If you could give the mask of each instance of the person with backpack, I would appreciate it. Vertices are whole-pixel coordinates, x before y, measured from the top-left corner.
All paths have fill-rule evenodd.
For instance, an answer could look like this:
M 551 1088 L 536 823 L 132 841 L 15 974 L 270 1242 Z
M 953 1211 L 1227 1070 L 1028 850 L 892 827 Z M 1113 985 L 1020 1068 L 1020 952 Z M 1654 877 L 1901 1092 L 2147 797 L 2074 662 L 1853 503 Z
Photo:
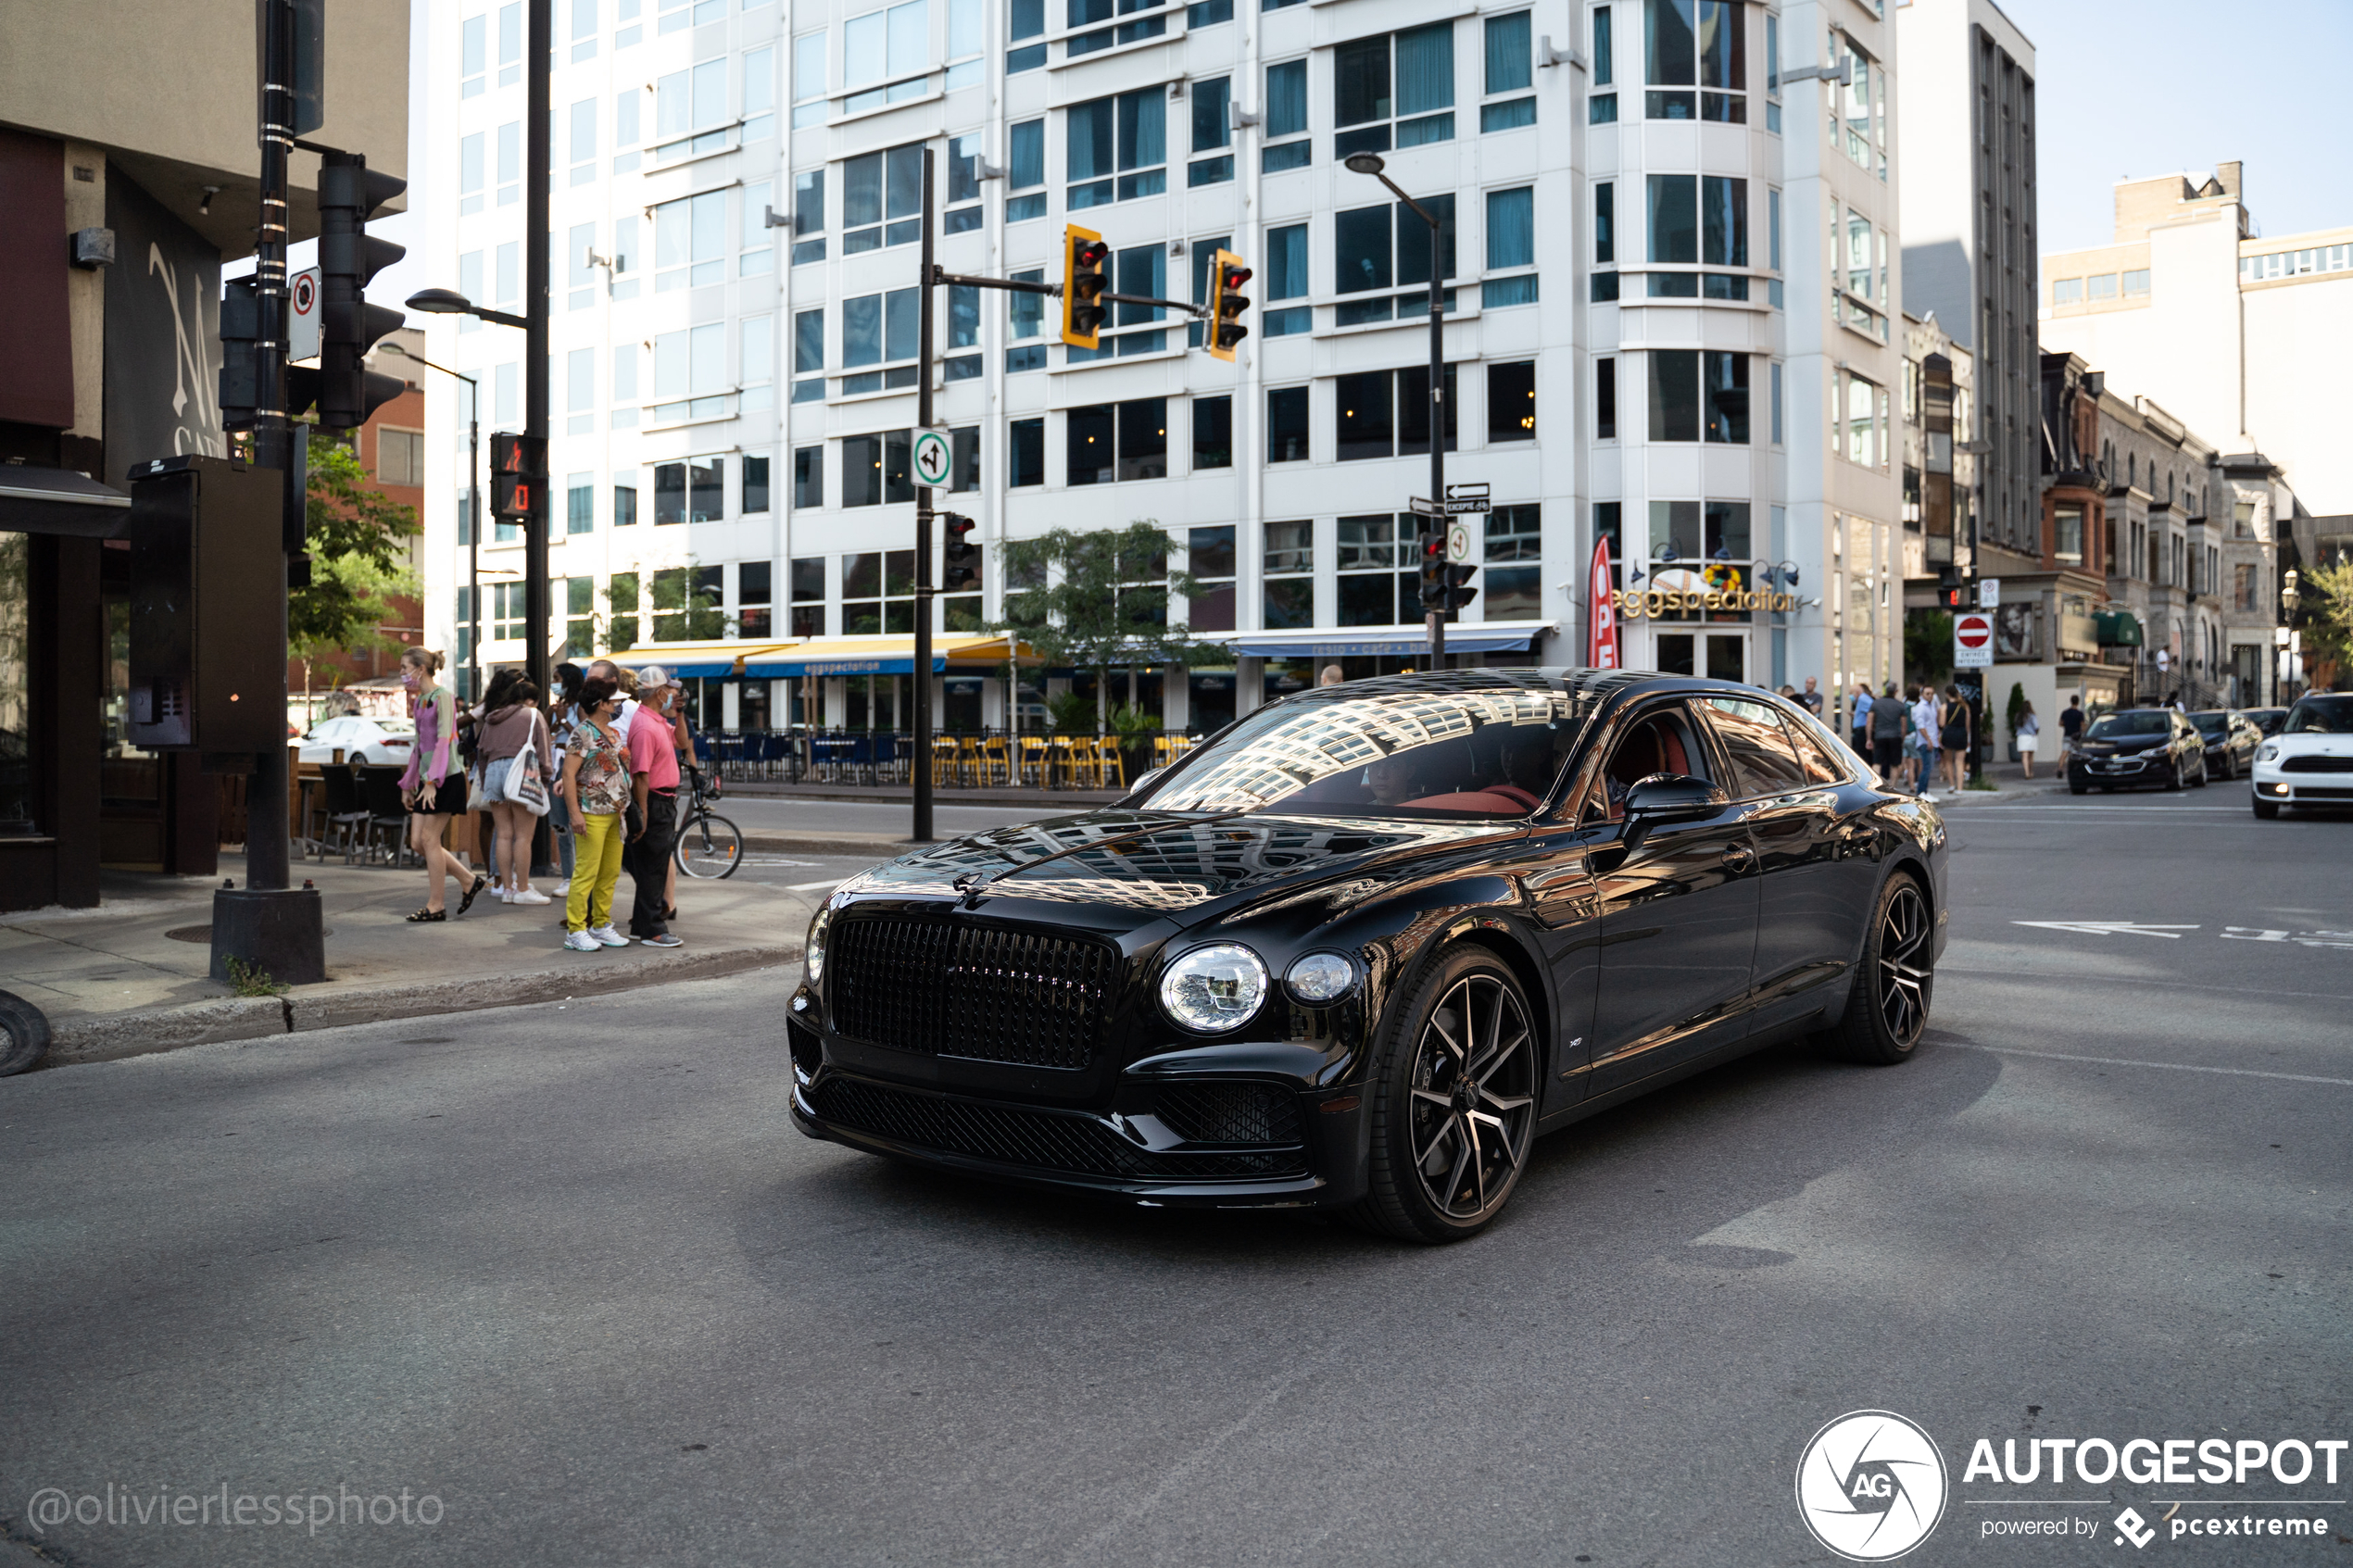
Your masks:
M 1896 697 L 1894 683 L 1889 682 L 1881 696 L 1871 700 L 1869 715 L 1871 759 L 1889 787 L 1898 787 L 1905 760 L 1905 739 L 1909 712 Z
M 550 897 L 530 886 L 530 869 L 538 814 L 525 797 L 535 790 L 543 809 L 548 798 L 548 781 L 554 777 L 554 757 L 549 731 L 537 705 L 537 688 L 525 677 L 504 689 L 505 705 L 486 709 L 477 722 L 477 754 L 483 797 L 494 820 L 498 863 L 494 891 L 502 902 L 530 905 L 547 905 Z

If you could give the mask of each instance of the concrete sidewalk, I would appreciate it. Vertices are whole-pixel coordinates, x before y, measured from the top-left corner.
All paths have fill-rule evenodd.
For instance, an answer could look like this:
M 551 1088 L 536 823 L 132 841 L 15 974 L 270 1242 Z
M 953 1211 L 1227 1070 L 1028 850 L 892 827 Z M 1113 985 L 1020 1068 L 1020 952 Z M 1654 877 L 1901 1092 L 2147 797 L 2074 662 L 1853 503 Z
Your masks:
M 465 916 L 456 912 L 462 888 L 448 882 L 447 922 L 410 924 L 404 917 L 425 902 L 421 869 L 298 864 L 294 877 L 315 883 L 323 903 L 329 980 L 276 997 L 240 997 L 208 978 L 210 897 L 221 879 L 107 872 L 99 908 L 0 914 L 0 985 L 41 1007 L 54 1028 L 50 1064 L 107 1060 L 211 1041 L 246 1039 L 364 1022 L 439 1014 L 726 974 L 761 967 L 797 968 L 813 896 L 750 879 L 680 880 L 679 948 L 608 948 L 590 955 L 563 948 L 560 900 L 541 907 L 500 904 L 485 891 Z M 243 856 L 223 853 L 220 878 L 245 883 Z M 615 892 L 623 925 L 632 884 L 624 873 Z

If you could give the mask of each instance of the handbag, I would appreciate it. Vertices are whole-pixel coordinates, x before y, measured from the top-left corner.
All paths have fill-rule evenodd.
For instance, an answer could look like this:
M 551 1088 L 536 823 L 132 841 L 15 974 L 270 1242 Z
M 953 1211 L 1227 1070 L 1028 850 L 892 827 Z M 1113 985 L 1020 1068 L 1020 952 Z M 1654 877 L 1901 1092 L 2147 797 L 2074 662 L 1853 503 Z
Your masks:
M 531 712 L 532 727 L 524 746 L 515 759 L 507 774 L 502 797 L 510 803 L 522 806 L 535 816 L 545 816 L 549 809 L 551 798 L 543 771 L 536 744 L 540 717 L 535 709 Z

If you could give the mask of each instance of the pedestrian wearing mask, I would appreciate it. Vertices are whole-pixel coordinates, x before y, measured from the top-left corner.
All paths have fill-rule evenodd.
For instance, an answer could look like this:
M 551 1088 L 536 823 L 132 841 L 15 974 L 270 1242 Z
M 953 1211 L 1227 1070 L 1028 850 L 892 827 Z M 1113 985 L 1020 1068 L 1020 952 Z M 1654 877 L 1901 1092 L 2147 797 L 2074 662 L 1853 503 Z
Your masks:
M 556 666 L 547 721 L 555 754 L 560 758 L 568 749 L 572 733 L 576 723 L 575 699 L 585 675 L 579 665 L 568 661 Z M 560 789 L 552 792 L 548 820 L 558 859 L 560 880 L 551 891 L 555 897 L 566 897 L 574 868 L 576 848 L 567 803 Z
M 456 702 L 454 694 L 436 678 L 442 662 L 439 654 L 411 646 L 401 655 L 401 679 L 411 698 L 415 737 L 401 782 L 402 803 L 409 812 L 409 842 L 423 861 L 428 883 L 427 904 L 406 918 L 412 922 L 438 922 L 446 920 L 445 889 L 446 878 L 455 875 L 465 886 L 459 911 L 464 914 L 488 880 L 466 868 L 442 846 L 450 816 L 465 810 L 467 797 L 465 774 L 455 754 Z
M 505 691 L 505 704 L 487 710 L 477 723 L 477 751 L 483 784 L 482 794 L 496 824 L 498 867 L 494 890 L 502 902 L 544 906 L 551 899 L 530 885 L 530 872 L 537 816 L 528 806 L 508 797 L 511 773 L 529 757 L 536 759 L 542 783 L 555 776 L 554 754 L 549 732 L 537 706 L 537 688 L 526 678 L 517 680 Z
M 629 719 L 625 735 L 639 822 L 629 840 L 625 862 L 635 887 L 628 935 L 652 947 L 673 947 L 684 944 L 667 929 L 668 873 L 674 845 L 677 790 L 680 779 L 675 736 L 668 709 L 676 693 L 676 683 L 661 666 L 648 665 L 636 673 L 637 708 Z
M 616 725 L 617 687 L 610 678 L 588 675 L 581 682 L 574 708 L 577 718 L 566 751 L 560 785 L 579 845 L 565 907 L 566 948 L 585 952 L 629 943 L 612 925 L 612 903 L 623 856 L 625 813 L 631 802 L 631 774 L 627 743 Z

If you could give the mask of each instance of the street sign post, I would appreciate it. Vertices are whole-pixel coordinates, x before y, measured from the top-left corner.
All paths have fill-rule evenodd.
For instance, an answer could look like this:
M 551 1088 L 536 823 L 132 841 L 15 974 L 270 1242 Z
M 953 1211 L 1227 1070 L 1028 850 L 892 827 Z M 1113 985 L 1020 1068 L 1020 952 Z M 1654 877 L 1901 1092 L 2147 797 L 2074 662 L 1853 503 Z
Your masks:
M 2000 608 L 2000 580 L 1996 578 L 1980 578 L 1979 583 L 1978 608 L 1984 610 L 1991 610 Z
M 290 281 L 288 311 L 289 332 L 287 356 L 289 361 L 317 360 L 321 351 L 321 268 L 314 266 L 294 274 Z
M 1473 549 L 1470 529 L 1464 523 L 1450 523 L 1447 532 L 1447 558 L 1450 563 L 1466 563 L 1471 561 Z
M 926 429 L 917 433 L 912 445 L 912 463 L 918 484 L 928 487 L 945 487 L 952 474 L 952 446 L 949 433 L 945 431 Z
M 1993 661 L 1993 624 L 1991 616 L 1981 612 L 1969 612 L 1956 616 L 1954 623 L 1954 665 L 1957 670 L 1990 668 Z

